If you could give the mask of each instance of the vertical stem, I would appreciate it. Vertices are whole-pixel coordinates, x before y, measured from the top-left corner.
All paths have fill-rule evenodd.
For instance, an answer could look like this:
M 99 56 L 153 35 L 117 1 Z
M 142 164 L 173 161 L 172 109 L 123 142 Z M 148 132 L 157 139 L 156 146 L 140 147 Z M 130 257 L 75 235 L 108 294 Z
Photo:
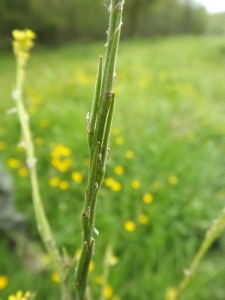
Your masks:
M 190 282 L 193 277 L 200 262 L 205 255 L 208 250 L 216 239 L 217 238 L 219 237 L 223 230 L 225 226 L 225 207 L 219 217 L 219 218 L 214 221 L 211 227 L 207 232 L 203 241 L 198 251 L 191 264 L 190 269 L 186 271 L 186 276 L 181 282 L 177 290 L 177 294 L 173 300 L 178 300 L 180 297 L 182 293 Z
M 95 129 L 97 117 L 99 101 L 100 99 L 101 88 L 102 80 L 102 56 L 99 57 L 99 62 L 97 74 L 96 83 L 93 101 L 92 104 L 92 106 L 90 118 L 90 129 L 88 133 L 88 136 L 89 148 L 90 150 L 93 142 L 93 137 Z
M 23 96 L 22 98 L 24 79 L 24 68 L 17 61 L 17 68 L 16 91 L 16 97 L 15 101 L 17 106 L 18 114 L 21 126 L 26 149 L 27 161 L 27 165 L 29 169 L 32 191 L 32 196 L 36 219 L 38 230 L 44 244 L 47 250 L 51 257 L 53 265 L 54 270 L 59 274 L 61 281 L 61 290 L 62 300 L 71 300 L 67 287 L 66 280 L 67 274 L 63 269 L 61 264 L 60 257 L 58 250 L 56 246 L 54 238 L 44 210 L 39 191 L 39 189 L 36 168 L 36 163 L 37 159 L 35 157 L 33 144 L 29 127 L 29 118 L 23 103 Z
M 88 133 L 89 155 L 90 162 L 89 167 L 88 184 L 85 193 L 85 198 L 81 218 L 82 218 L 83 236 L 83 243 L 81 256 L 75 273 L 75 283 L 78 300 L 84 300 L 88 299 L 87 291 L 88 269 L 93 253 L 94 243 L 93 234 L 95 218 L 95 213 L 98 191 L 102 181 L 104 174 L 106 155 L 108 147 L 109 135 L 112 121 L 114 106 L 114 98 L 113 87 L 116 77 L 115 73 L 116 61 L 122 22 L 122 15 L 124 0 L 112 0 L 109 9 L 110 14 L 106 54 L 103 70 L 103 72 L 101 58 L 98 70 L 96 84 L 95 94 L 92 106 L 91 117 L 88 113 L 87 120 L 88 124 L 87 129 Z

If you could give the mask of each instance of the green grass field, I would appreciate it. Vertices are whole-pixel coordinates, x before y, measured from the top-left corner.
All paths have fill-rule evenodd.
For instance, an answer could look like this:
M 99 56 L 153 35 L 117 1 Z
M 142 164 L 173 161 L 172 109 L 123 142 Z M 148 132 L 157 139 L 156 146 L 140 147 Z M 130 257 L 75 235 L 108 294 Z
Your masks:
M 111 244 L 116 264 L 110 267 L 106 299 L 153 300 L 164 300 L 166 290 L 178 284 L 200 245 L 206 231 L 225 205 L 225 86 L 224 82 L 225 56 L 225 39 L 202 37 L 180 37 L 178 38 L 124 41 L 120 46 L 117 71 L 115 116 L 111 139 L 111 151 L 106 172 L 106 180 L 101 189 L 97 207 L 96 224 L 99 234 L 96 238 L 96 248 L 90 275 L 90 285 L 94 299 L 99 299 L 104 273 L 104 259 L 106 248 Z M 72 257 L 81 247 L 81 231 L 80 216 L 87 176 L 87 150 L 85 117 L 91 106 L 98 56 L 105 53 L 103 43 L 74 45 L 52 50 L 35 49 L 27 67 L 25 95 L 36 151 L 42 198 L 59 247 L 65 246 Z M 15 181 L 16 208 L 27 216 L 29 237 L 30 256 L 18 247 L 13 252 L 6 239 L 0 239 L 0 274 L 8 276 L 9 284 L 0 291 L 0 299 L 5 300 L 9 294 L 15 293 L 18 289 L 31 290 L 37 293 L 36 299 L 59 300 L 59 286 L 52 278 L 52 272 L 48 267 L 37 270 L 43 260 L 47 260 L 46 255 L 37 255 L 32 245 L 42 245 L 37 233 L 24 154 L 17 145 L 20 141 L 21 133 L 17 114 L 7 115 L 5 111 L 15 106 L 10 95 L 15 83 L 15 60 L 12 54 L 1 54 L 0 59 L 0 112 L 0 156 Z M 183 295 L 182 300 L 225 300 L 225 235 L 223 234 L 214 244 L 202 262 L 194 279 Z

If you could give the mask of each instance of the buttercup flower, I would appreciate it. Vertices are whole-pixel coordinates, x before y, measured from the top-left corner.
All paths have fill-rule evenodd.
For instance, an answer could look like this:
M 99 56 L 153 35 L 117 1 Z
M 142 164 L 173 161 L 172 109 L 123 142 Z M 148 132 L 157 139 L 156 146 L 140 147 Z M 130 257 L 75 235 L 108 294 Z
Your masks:
M 137 180 L 133 180 L 131 183 L 131 187 L 134 189 L 139 189 L 140 187 L 140 182 Z
M 65 181 L 61 181 L 59 184 L 59 188 L 62 190 L 67 190 L 69 187 L 69 183 L 68 182 L 64 180 Z
M 147 204 L 152 202 L 153 200 L 153 195 L 149 193 L 145 193 L 143 196 L 143 202 L 145 202 Z
M 60 283 L 60 278 L 58 273 L 57 272 L 53 272 L 51 275 L 51 277 L 52 281 L 56 283 Z
M 7 276 L 5 275 L 0 275 L 0 290 L 6 289 L 5 288 L 8 284 L 9 280 Z
M 93 272 L 93 271 L 95 267 L 95 265 L 93 261 L 91 261 L 89 267 L 89 271 L 90 273 Z
M 68 170 L 72 164 L 73 163 L 71 157 L 70 159 L 71 151 L 68 147 L 66 147 L 61 144 L 57 144 L 53 150 L 52 149 L 51 155 L 52 159 L 51 160 L 51 164 L 57 169 L 61 172 L 65 172 L 68 171 Z
M 81 183 L 83 181 L 83 177 L 81 173 L 77 171 L 74 171 L 71 175 L 72 178 L 75 183 Z
M 7 164 L 10 168 L 14 168 L 15 169 L 19 167 L 21 163 L 20 162 L 19 160 L 14 158 L 11 158 L 7 160 Z
M 10 295 L 8 298 L 8 300 L 30 300 L 34 298 L 34 294 L 33 294 L 29 291 L 28 291 L 23 294 L 23 291 L 19 290 L 15 295 Z
M 167 300 L 174 300 L 177 294 L 177 289 L 174 288 L 174 287 L 170 287 L 166 289 L 165 298 Z
M 140 216 L 139 214 L 138 220 L 141 224 L 146 225 L 149 221 L 149 219 L 147 215 L 143 214 L 141 214 Z
M 115 139 L 115 143 L 118 145 L 122 145 L 124 142 L 124 138 L 120 136 L 119 136 Z
M 168 182 L 172 185 L 176 185 L 178 182 L 178 178 L 175 176 L 173 175 L 168 178 Z
M 103 285 L 104 283 L 104 279 L 103 275 L 99 275 L 95 277 L 95 283 L 99 285 Z
M 116 166 L 114 169 L 115 174 L 120 175 L 124 173 L 124 168 L 121 166 Z
M 105 287 L 104 291 L 104 295 L 105 299 L 110 299 L 111 298 L 113 294 L 113 290 L 111 286 L 109 286 L 109 285 Z
M 60 179 L 56 177 L 53 177 L 49 179 L 49 186 L 54 187 L 55 187 L 59 186 L 60 180 Z
M 134 157 L 134 152 L 131 150 L 127 150 L 125 153 L 126 158 L 131 159 Z
M 122 187 L 120 183 L 115 181 L 114 181 L 111 186 L 111 189 L 116 192 L 120 191 Z
M 105 185 L 109 187 L 114 191 L 117 192 L 121 190 L 122 188 L 121 184 L 113 179 L 114 178 L 108 177 L 110 178 L 106 178 L 105 181 Z
M 119 128 L 113 128 L 112 131 L 112 135 L 117 136 L 121 133 L 121 129 Z
M 129 232 L 133 232 L 136 228 L 136 226 L 134 222 L 132 221 L 126 221 L 124 225 L 125 229 Z
M 28 169 L 25 167 L 23 167 L 19 169 L 18 173 L 20 177 L 27 177 L 29 173 Z

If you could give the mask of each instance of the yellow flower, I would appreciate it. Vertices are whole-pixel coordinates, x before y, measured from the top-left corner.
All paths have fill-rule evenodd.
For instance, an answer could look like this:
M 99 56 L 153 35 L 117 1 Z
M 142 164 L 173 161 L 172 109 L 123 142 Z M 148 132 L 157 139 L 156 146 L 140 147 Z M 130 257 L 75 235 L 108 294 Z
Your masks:
M 131 159 L 134 157 L 134 152 L 131 150 L 127 150 L 125 153 L 126 158 Z
M 114 295 L 112 299 L 113 300 L 121 300 L 121 299 L 118 295 Z
M 81 72 L 80 71 L 77 75 L 78 82 L 83 85 L 86 85 L 87 84 L 89 80 L 87 76 L 85 76 L 87 75 Z
M 113 128 L 112 131 L 112 135 L 116 136 L 120 134 L 121 133 L 121 129 L 119 128 Z
M 7 276 L 5 275 L 0 275 L 0 290 L 6 289 L 5 288 L 8 284 L 9 280 Z
M 18 60 L 18 63 L 23 67 L 26 63 L 29 57 L 29 52 L 34 45 L 34 44 L 33 40 L 36 38 L 36 34 L 32 31 L 28 29 L 26 29 L 22 31 L 20 30 L 13 30 L 12 33 L 14 40 L 12 43 L 14 52 Z
M 3 150 L 5 150 L 7 147 L 7 145 L 4 141 L 0 141 L 0 151 Z
M 11 158 L 7 160 L 7 165 L 11 168 L 15 168 L 15 169 L 19 167 L 20 165 L 20 161 L 19 160 L 14 158 Z
M 138 219 L 140 223 L 144 225 L 148 223 L 149 221 L 149 219 L 147 215 L 143 214 L 139 215 Z
M 174 300 L 177 294 L 177 289 L 173 287 L 170 287 L 166 289 L 165 296 L 165 300 Z
M 134 222 L 132 221 L 126 221 L 124 224 L 125 229 L 129 232 L 133 232 L 136 228 L 136 226 Z
M 77 171 L 74 171 L 71 175 L 72 178 L 75 183 L 81 183 L 83 181 L 83 177 L 81 173 Z
M 68 170 L 70 167 L 72 163 L 72 160 L 69 158 L 63 159 L 53 158 L 51 162 L 53 166 L 59 170 L 60 172 L 64 172 L 68 171 Z
M 103 275 L 99 275 L 95 277 L 95 283 L 99 285 L 103 285 L 104 283 L 104 279 Z
M 133 180 L 131 183 L 132 188 L 135 189 L 139 189 L 140 187 L 140 182 L 137 180 Z
M 143 196 L 143 202 L 147 203 L 147 204 L 152 202 L 153 200 L 153 195 L 149 193 L 145 193 Z
M 117 192 L 121 190 L 122 189 L 122 185 L 118 182 L 113 179 L 114 178 L 109 177 L 105 179 L 105 185 L 109 187 L 114 191 Z
M 176 176 L 172 175 L 170 177 L 169 175 L 168 182 L 172 185 L 176 185 L 178 182 L 178 178 Z
M 122 187 L 120 183 L 115 181 L 114 181 L 111 186 L 111 189 L 116 192 L 120 191 Z
M 68 182 L 64 180 L 65 181 L 61 181 L 59 184 L 59 188 L 62 190 L 67 190 L 69 187 L 69 183 Z
M 49 186 L 54 187 L 55 187 L 59 186 L 60 180 L 59 178 L 55 177 L 51 178 L 49 180 Z
M 61 279 L 60 281 L 60 277 L 58 273 L 57 272 L 53 272 L 51 275 L 51 277 L 52 281 L 56 283 L 60 283 Z
M 51 156 L 54 157 L 60 158 L 61 157 L 66 157 L 71 155 L 71 150 L 67 147 L 61 144 L 57 144 L 51 153 Z
M 109 187 L 111 187 L 115 182 L 115 180 L 113 178 L 109 177 L 110 178 L 106 178 L 105 181 L 105 185 Z
M 73 162 L 71 158 L 69 157 L 71 153 L 71 150 L 67 147 L 61 144 L 57 144 L 51 153 L 52 161 L 51 159 L 51 164 L 61 172 L 65 172 L 69 169 Z
M 121 166 L 116 166 L 114 169 L 114 173 L 118 175 L 120 175 L 124 173 L 124 168 Z
M 115 139 L 115 143 L 118 145 L 122 145 L 124 142 L 124 138 L 120 136 L 119 136 Z
M 8 298 L 8 300 L 28 300 L 32 298 L 33 299 L 34 294 L 33 294 L 29 291 L 25 292 L 24 296 L 23 293 L 23 291 L 19 290 L 15 295 L 10 295 Z
M 75 253 L 75 256 L 77 260 L 79 259 L 82 252 L 82 249 L 77 249 Z
M 21 167 L 23 168 L 20 168 L 18 172 L 19 176 L 23 177 L 27 177 L 29 173 L 28 169 L 25 167 Z
M 95 265 L 93 261 L 91 261 L 89 267 L 89 271 L 90 273 L 93 272 L 93 271 L 95 267 Z
M 108 285 L 108 286 L 105 287 L 104 291 L 104 295 L 105 299 L 110 299 L 113 295 L 113 291 L 112 287 Z

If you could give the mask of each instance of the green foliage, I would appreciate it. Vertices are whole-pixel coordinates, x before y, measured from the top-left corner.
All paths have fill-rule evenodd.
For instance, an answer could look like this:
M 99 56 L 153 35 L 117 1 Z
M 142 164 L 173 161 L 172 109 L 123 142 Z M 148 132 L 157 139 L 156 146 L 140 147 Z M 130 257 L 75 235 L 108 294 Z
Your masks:
M 107 28 L 108 22 L 108 17 L 107 8 L 102 5 L 103 0 L 46 0 L 24 0 L 20 1 L 6 0 L 1 0 L 0 7 L 0 48 L 4 48 L 11 45 L 10 38 L 12 29 L 19 29 L 30 28 L 37 33 L 38 37 L 40 43 L 48 45 L 58 45 L 76 39 L 91 40 L 105 38 L 105 32 L 101 28 Z M 188 33 L 194 33 L 199 34 L 203 33 L 205 28 L 207 15 L 205 10 L 201 8 L 186 5 L 178 0 L 129 0 L 126 4 L 126 8 L 124 15 L 123 36 L 129 37 L 135 35 L 143 36 L 156 35 L 162 35 Z M 91 12 L 98 11 L 98 18 Z M 105 0 L 105 6 L 109 5 L 109 1 Z
M 114 127 L 112 131 L 110 159 L 107 166 L 106 178 L 114 178 L 114 183 L 109 186 L 104 183 L 101 189 L 97 210 L 96 227 L 99 231 L 94 259 L 95 267 L 90 276 L 93 298 L 97 299 L 101 289 L 98 276 L 103 274 L 102 256 L 108 243 L 108 237 L 113 236 L 113 253 L 118 259 L 118 263 L 110 268 L 109 284 L 121 299 L 146 299 L 163 300 L 166 289 L 177 284 L 182 276 L 183 271 L 190 263 L 213 219 L 217 217 L 224 204 L 225 193 L 224 182 L 224 153 L 225 145 L 224 98 L 225 88 L 223 82 L 225 57 L 221 50 L 224 41 L 220 39 L 210 39 L 191 37 L 135 41 L 122 43 L 119 53 L 116 90 L 117 104 L 115 110 Z M 83 194 L 86 184 L 86 159 L 88 155 L 87 148 L 85 116 L 90 107 L 96 71 L 96 60 L 102 48 L 102 43 L 90 45 L 76 45 L 52 51 L 34 53 L 29 63 L 26 85 L 26 100 L 30 114 L 34 140 L 37 146 L 38 170 L 45 207 L 56 236 L 59 247 L 66 246 L 71 256 L 81 245 L 81 228 L 78 221 L 83 201 Z M 29 179 L 21 176 L 21 168 L 25 166 L 25 156 L 16 146 L 20 132 L 17 116 L 4 114 L 5 111 L 13 106 L 13 101 L 9 99 L 15 74 L 15 63 L 12 56 L 5 55 L 0 58 L 2 71 L 0 75 L 2 86 L 0 93 L 0 109 L 1 113 L 0 134 L 0 146 L 2 147 L 1 156 L 7 166 L 11 157 L 20 160 L 19 168 L 8 168 L 15 179 L 16 207 L 27 214 L 29 221 L 29 235 L 28 250 L 32 240 L 39 243 L 31 200 Z M 0 294 L 1 299 L 21 288 L 37 292 L 37 299 L 55 300 L 58 296 L 57 284 L 51 281 L 51 273 L 45 267 L 39 274 L 29 251 L 29 266 L 24 252 L 13 252 L 4 240 L 0 245 L 0 271 L 9 277 L 9 285 Z M 222 257 L 225 249 L 224 234 L 213 246 L 202 263 L 195 279 L 185 293 L 183 300 L 199 299 L 203 300 L 214 299 L 223 300 L 225 292 L 224 287 L 225 265 Z M 62 144 L 71 149 L 70 157 L 74 162 L 67 171 L 61 172 L 53 165 L 52 154 L 56 144 Z M 49 180 L 56 177 L 69 183 L 69 189 L 62 189 L 63 185 L 51 186 Z M 83 176 L 83 180 L 74 181 L 70 175 L 75 171 Z M 142 201 L 145 193 L 153 195 L 153 201 L 148 203 Z M 134 231 L 126 231 L 127 220 L 136 226 Z M 125 171 L 120 175 L 113 170 L 117 166 L 122 166 Z M 140 187 L 133 183 L 134 179 L 140 182 Z M 127 150 L 133 151 L 134 156 L 128 155 Z

